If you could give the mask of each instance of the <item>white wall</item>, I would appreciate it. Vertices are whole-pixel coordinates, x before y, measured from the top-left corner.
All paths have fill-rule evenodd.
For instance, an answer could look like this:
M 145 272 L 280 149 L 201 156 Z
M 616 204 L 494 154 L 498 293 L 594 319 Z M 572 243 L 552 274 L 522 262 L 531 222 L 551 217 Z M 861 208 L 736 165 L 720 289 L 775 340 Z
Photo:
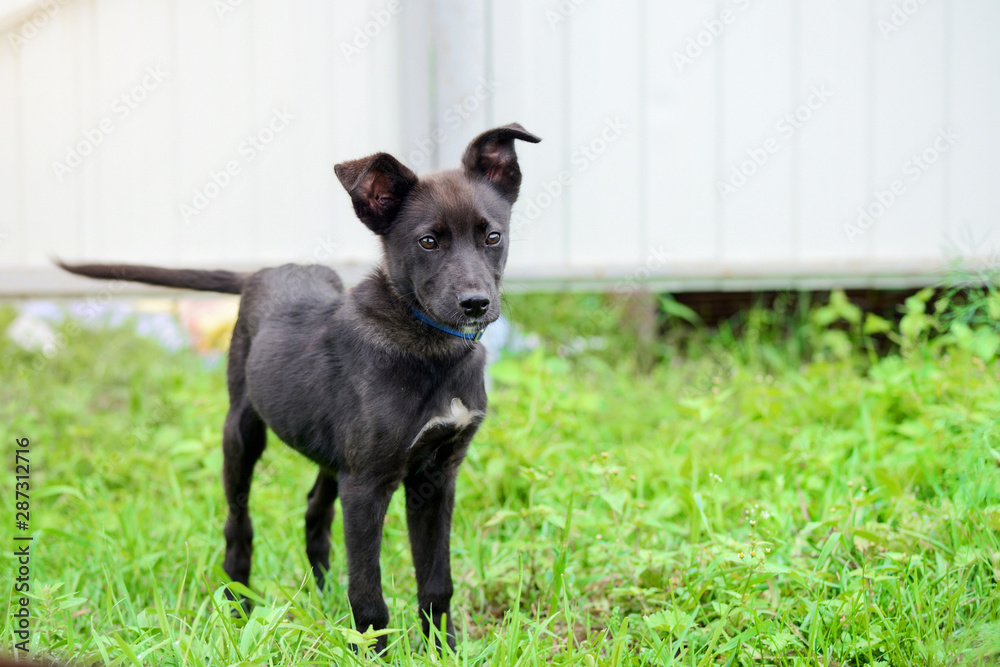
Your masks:
M 658 285 L 674 289 L 926 283 L 951 251 L 988 260 L 997 244 L 997 186 L 1000 182 L 1000 4 L 993 0 L 842 0 L 836 3 L 748 0 L 687 2 L 586 0 L 369 0 L 296 0 L 53 0 L 37 13 L 23 0 L 2 0 L 0 9 L 0 293 L 71 291 L 89 286 L 49 269 L 48 258 L 133 261 L 168 265 L 248 267 L 317 259 L 341 268 L 352 281 L 377 259 L 377 243 L 356 219 L 332 172 L 333 163 L 388 149 L 420 172 L 454 165 L 468 139 L 489 126 L 517 120 L 545 140 L 520 151 L 525 180 L 517 210 L 509 285 L 615 283 L 651 274 Z M 894 200 L 866 230 L 856 226 L 859 207 L 879 209 L 878 198 Z M 724 197 L 718 189 L 740 167 L 753 173 Z M 213 197 L 197 215 L 185 215 L 181 209 L 207 190 Z M 99 131 L 104 137 L 75 167 L 67 162 L 69 150 L 86 151 Z M 217 193 L 212 180 L 228 165 L 239 169 Z M 260 152 L 243 142 L 270 131 L 273 135 Z M 935 161 L 922 170 L 912 159 L 925 152 Z M 794 128 L 781 119 L 797 111 L 804 119 Z

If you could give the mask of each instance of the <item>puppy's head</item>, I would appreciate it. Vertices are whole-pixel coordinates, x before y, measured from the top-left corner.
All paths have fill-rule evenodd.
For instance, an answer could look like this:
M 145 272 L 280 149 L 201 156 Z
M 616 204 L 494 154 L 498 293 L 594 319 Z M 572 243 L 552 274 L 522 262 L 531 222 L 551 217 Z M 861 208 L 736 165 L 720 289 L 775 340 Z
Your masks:
M 507 256 L 511 207 L 517 198 L 522 179 L 513 142 L 517 139 L 535 143 L 541 140 L 516 123 L 486 131 L 468 144 L 459 169 L 440 172 L 418 179 L 414 173 L 386 152 L 334 166 L 338 178 L 349 193 L 359 219 L 382 239 L 387 272 L 397 292 L 438 322 L 454 327 L 481 327 L 499 318 L 499 288 Z

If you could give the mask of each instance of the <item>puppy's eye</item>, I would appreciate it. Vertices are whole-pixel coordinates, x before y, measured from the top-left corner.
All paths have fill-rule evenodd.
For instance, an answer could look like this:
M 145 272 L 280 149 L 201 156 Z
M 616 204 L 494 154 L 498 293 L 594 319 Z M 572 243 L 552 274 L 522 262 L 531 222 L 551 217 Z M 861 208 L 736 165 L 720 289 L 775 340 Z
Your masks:
M 424 249 L 429 250 L 435 249 L 438 245 L 436 239 L 431 236 L 426 236 L 419 239 L 419 243 Z
M 500 242 L 501 238 L 501 234 L 497 232 L 492 232 L 487 236 L 486 241 L 486 245 L 495 245 Z

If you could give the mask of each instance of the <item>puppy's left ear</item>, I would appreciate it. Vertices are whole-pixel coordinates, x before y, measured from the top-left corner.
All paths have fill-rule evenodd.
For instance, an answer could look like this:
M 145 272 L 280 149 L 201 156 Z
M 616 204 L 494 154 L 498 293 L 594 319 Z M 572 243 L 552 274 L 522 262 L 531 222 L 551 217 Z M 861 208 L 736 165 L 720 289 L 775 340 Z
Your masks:
M 379 153 L 368 157 L 335 165 L 334 169 L 338 178 L 351 197 L 354 208 L 359 219 L 375 233 L 381 235 L 385 234 L 391 226 L 404 201 L 418 180 L 414 172 L 387 153 Z
M 527 131 L 517 122 L 508 125 L 489 130 L 476 137 L 468 146 L 462 159 L 463 169 L 467 176 L 485 178 L 511 203 L 516 202 L 522 178 L 514 146 L 514 140 L 518 139 L 537 144 L 541 139 Z

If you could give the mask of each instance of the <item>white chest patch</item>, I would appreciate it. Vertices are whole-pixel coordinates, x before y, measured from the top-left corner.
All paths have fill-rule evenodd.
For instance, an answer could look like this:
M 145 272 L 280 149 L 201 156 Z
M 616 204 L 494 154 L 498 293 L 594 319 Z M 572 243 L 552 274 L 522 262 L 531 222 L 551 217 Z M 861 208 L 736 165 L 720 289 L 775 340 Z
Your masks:
M 485 415 L 482 411 L 470 410 L 458 397 L 451 399 L 447 412 L 432 418 L 423 426 L 411 444 L 411 448 L 418 443 L 429 430 L 440 428 L 446 428 L 456 431 L 463 429 Z

